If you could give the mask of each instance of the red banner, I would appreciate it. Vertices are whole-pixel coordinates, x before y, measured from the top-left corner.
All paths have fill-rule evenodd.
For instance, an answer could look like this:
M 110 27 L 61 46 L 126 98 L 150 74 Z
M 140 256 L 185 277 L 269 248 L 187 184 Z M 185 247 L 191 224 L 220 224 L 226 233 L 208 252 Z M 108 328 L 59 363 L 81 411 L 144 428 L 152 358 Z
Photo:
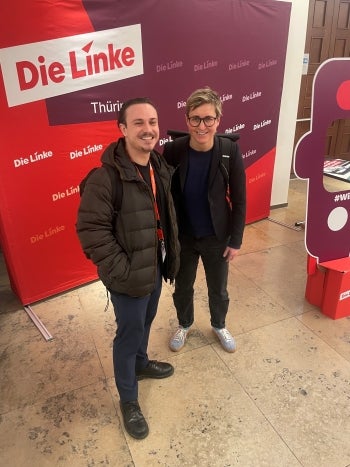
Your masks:
M 1 68 L 0 101 L 3 133 L 2 142 L 0 198 L 0 238 L 13 289 L 23 303 L 28 304 L 97 278 L 95 268 L 83 255 L 75 233 L 76 214 L 79 201 L 79 182 L 91 167 L 98 165 L 101 153 L 110 142 L 118 138 L 116 115 L 125 99 L 138 96 L 148 96 L 156 103 L 159 112 L 161 136 L 158 148 L 161 152 L 169 129 L 186 130 L 184 112 L 185 99 L 196 88 L 208 85 L 220 93 L 224 112 L 219 132 L 240 133 L 240 143 L 247 171 L 248 189 L 248 223 L 269 216 L 271 188 L 290 11 L 290 4 L 272 0 L 241 1 L 235 0 L 172 2 L 168 0 L 138 2 L 134 0 L 110 1 L 33 1 L 15 0 L 0 9 L 0 56 Z

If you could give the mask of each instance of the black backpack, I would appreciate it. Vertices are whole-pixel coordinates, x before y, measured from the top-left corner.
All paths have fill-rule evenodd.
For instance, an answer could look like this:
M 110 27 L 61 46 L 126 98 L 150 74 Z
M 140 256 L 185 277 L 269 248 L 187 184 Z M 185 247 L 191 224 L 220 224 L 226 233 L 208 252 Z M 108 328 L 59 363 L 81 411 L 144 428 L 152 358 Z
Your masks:
M 121 207 L 122 199 L 122 185 L 120 177 L 118 170 L 114 169 L 111 165 L 103 163 L 102 166 L 92 168 L 87 174 L 80 182 L 79 187 L 80 197 L 83 194 L 87 181 L 92 174 L 98 169 L 102 167 L 106 169 L 111 181 L 112 189 L 112 203 L 115 209 L 114 214 L 117 214 Z

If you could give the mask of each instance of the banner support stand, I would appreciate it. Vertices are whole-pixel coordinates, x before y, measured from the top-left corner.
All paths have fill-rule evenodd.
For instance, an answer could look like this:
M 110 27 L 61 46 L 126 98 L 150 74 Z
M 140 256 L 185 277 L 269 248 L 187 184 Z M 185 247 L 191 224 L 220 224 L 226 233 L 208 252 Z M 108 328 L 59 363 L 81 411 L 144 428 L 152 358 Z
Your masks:
M 24 309 L 43 336 L 47 342 L 53 340 L 53 337 L 49 332 L 45 326 L 35 313 L 31 308 L 30 306 L 24 306 Z
M 277 220 L 270 217 L 266 218 L 270 221 L 288 228 L 294 230 L 298 231 L 302 230 L 301 223 L 297 223 L 297 221 L 294 226 Z

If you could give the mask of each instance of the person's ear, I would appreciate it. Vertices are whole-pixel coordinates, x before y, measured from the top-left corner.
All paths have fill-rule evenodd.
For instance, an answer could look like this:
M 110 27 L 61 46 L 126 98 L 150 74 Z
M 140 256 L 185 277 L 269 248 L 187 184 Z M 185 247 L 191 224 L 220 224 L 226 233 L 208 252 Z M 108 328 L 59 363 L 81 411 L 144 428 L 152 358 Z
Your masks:
M 119 123 L 119 128 L 123 135 L 126 136 L 126 125 L 121 123 L 120 125 Z

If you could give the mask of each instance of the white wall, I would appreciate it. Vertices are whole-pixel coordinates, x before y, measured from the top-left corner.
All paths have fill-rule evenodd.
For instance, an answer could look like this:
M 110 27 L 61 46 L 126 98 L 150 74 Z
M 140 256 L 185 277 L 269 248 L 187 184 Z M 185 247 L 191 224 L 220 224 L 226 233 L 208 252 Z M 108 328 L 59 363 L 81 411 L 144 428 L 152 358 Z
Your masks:
M 309 0 L 277 0 L 280 1 L 287 1 L 292 4 L 288 42 L 286 60 L 284 80 L 278 129 L 276 155 L 271 198 L 271 207 L 282 205 L 288 203 L 288 194 L 290 174 L 293 156 L 293 150 L 299 95 L 304 53 L 307 24 L 309 4 Z

